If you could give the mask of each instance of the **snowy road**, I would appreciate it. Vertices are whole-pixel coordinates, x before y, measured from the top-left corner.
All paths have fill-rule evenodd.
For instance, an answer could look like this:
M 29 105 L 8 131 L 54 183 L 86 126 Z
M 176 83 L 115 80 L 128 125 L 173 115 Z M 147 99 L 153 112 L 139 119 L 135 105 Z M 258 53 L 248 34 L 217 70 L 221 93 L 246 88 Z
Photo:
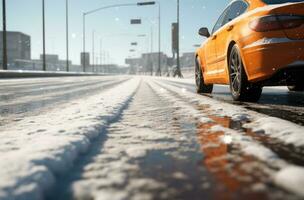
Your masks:
M 127 80 L 127 77 L 61 77 L 59 78 L 14 79 L 4 80 L 0 80 L 1 89 L 0 90 L 0 125 L 8 123 L 12 121 L 17 121 L 29 115 L 36 115 L 37 113 L 46 112 L 50 109 L 68 102 L 73 99 L 77 99 L 86 97 L 95 93 L 115 86 Z
M 0 126 L 0 159 L 7 162 L 0 162 L 0 199 L 101 199 L 105 200 L 128 199 L 264 199 L 304 199 L 303 187 L 304 183 L 304 129 L 300 117 L 299 121 L 274 118 L 275 114 L 262 111 L 259 113 L 255 111 L 257 107 L 273 109 L 277 106 L 281 109 L 291 111 L 295 116 L 303 111 L 303 94 L 292 94 L 295 104 L 287 104 L 285 100 L 271 103 L 271 98 L 278 96 L 288 98 L 285 90 L 278 88 L 279 94 L 269 88 L 260 104 L 251 104 L 233 105 L 224 91 L 219 86 L 213 98 L 194 94 L 192 81 L 141 77 L 104 77 L 95 79 L 90 78 L 80 81 L 76 79 L 68 81 L 67 88 L 60 90 L 58 86 L 64 84 L 57 80 L 34 83 L 30 81 L 22 86 L 14 81 L 8 83 L 7 88 L 17 88 L 26 95 L 20 95 L 12 90 L 1 90 L 1 107 L 3 113 L 1 122 L 8 122 Z M 5 107 L 13 107 L 24 102 L 31 106 L 30 98 L 37 98 L 37 103 L 43 95 L 38 91 L 41 86 L 48 87 L 44 104 L 34 103 L 31 109 L 21 114 L 13 109 L 4 113 Z M 2 92 L 6 92 L 7 101 Z M 19 120 L 14 120 L 17 115 Z

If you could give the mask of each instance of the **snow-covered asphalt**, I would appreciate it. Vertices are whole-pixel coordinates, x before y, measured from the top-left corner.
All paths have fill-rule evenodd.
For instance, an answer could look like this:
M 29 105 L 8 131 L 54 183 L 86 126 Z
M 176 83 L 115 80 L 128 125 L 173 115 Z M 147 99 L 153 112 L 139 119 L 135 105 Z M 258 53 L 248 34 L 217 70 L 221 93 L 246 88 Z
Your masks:
M 34 115 L 43 111 L 46 111 L 51 108 L 59 106 L 70 101 L 71 100 L 89 96 L 93 94 L 97 91 L 104 90 L 119 84 L 129 79 L 128 77 L 62 77 L 58 78 L 46 78 L 24 79 L 14 79 L 0 80 L 0 120 L 0 124 L 6 124 L 12 121 L 17 121 L 26 117 L 29 115 Z
M 243 104 L 235 105 L 226 100 L 194 94 L 191 81 L 143 77 L 126 77 L 113 77 L 50 79 L 40 79 L 23 81 L 1 81 L 1 97 L 0 106 L 1 112 L 0 139 L 0 199 L 100 199 L 104 200 L 129 199 L 271 199 L 304 199 L 304 126 L 295 123 L 257 112 Z M 31 109 L 21 111 L 18 107 L 14 110 L 14 105 L 32 105 Z M 36 104 L 41 98 L 46 102 Z M 278 92 L 287 93 L 283 89 L 279 88 Z M 9 111 L 4 112 L 6 107 L 10 107 Z M 66 86 L 60 81 L 67 81 Z M 302 107 L 298 105 L 300 113 Z M 15 88 L 19 91 L 13 92 Z

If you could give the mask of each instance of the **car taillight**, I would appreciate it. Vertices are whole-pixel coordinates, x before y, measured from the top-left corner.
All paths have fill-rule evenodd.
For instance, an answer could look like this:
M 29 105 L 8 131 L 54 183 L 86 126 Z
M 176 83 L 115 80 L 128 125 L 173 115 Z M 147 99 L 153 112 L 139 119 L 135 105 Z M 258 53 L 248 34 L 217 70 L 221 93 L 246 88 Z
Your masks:
M 304 24 L 304 17 L 302 16 L 288 15 L 269 15 L 271 16 L 267 16 L 259 18 L 254 20 L 249 23 L 249 27 L 253 30 L 259 32 L 264 32 L 278 30 L 285 29 L 289 29 L 296 28 Z

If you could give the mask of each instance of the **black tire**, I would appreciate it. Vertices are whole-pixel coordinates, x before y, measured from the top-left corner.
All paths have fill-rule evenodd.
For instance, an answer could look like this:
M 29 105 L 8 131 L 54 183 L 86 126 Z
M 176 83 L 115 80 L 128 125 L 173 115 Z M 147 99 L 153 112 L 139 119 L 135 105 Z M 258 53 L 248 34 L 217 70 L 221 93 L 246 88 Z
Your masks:
M 232 96 L 235 101 L 241 101 L 256 102 L 260 99 L 262 92 L 262 88 L 260 85 L 256 84 L 249 83 L 248 80 L 243 64 L 239 49 L 236 44 L 234 45 L 231 51 L 229 58 L 229 68 L 230 88 Z
M 298 80 L 297 78 L 296 84 L 287 86 L 289 90 L 289 91 L 296 92 L 300 92 L 304 91 L 304 82 L 299 78 Z
M 200 65 L 200 61 L 198 60 L 199 58 L 197 57 L 195 61 L 195 75 L 196 87 L 197 93 L 206 93 L 208 94 L 212 93 L 213 89 L 213 84 L 212 84 L 209 85 L 205 84 L 203 75 L 202 70 Z

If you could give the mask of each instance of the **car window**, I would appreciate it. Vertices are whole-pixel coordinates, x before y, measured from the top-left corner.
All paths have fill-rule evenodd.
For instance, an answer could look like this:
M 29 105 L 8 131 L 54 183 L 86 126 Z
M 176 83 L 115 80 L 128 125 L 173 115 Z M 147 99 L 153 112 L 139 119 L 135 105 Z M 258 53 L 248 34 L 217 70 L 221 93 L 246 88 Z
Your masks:
M 304 2 L 304 0 L 262 0 L 267 4 L 276 4 L 289 3 Z
M 223 25 L 224 25 L 230 21 L 231 21 L 236 18 L 242 14 L 247 10 L 248 6 L 248 4 L 243 1 L 236 1 L 232 3 L 229 10 L 228 11 L 225 19 Z
M 219 18 L 216 23 L 212 31 L 212 34 L 218 30 L 218 29 L 222 27 L 227 14 L 227 12 L 229 9 L 229 7 L 227 8 L 226 9 Z

